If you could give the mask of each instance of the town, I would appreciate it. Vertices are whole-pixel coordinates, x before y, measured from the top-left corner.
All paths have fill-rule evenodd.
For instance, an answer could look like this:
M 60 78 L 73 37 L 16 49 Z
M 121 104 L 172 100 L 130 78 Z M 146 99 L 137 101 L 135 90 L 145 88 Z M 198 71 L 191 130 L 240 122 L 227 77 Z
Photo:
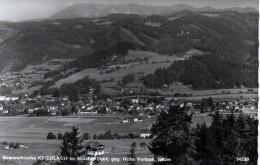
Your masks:
M 16 116 L 22 115 L 27 117 L 46 116 L 89 116 L 91 117 L 101 115 L 115 116 L 120 117 L 122 123 L 137 122 L 142 122 L 148 119 L 156 118 L 161 111 L 166 111 L 172 105 L 180 105 L 180 107 L 186 107 L 188 112 L 193 115 L 194 118 L 206 116 L 212 116 L 217 111 L 219 111 L 220 115 L 224 117 L 233 113 L 236 115 L 242 114 L 247 115 L 257 120 L 258 106 L 257 98 L 243 98 L 243 93 L 237 98 L 213 98 L 208 96 L 200 97 L 180 97 L 171 96 L 173 97 L 165 96 L 140 96 L 136 95 L 132 96 L 117 97 L 111 98 L 98 99 L 92 91 L 87 94 L 81 95 L 79 101 L 77 102 L 70 101 L 69 96 L 43 95 L 34 96 L 24 93 L 17 95 L 4 95 L 0 96 L 0 116 Z M 14 87 L 14 84 L 8 84 L 8 86 L 2 83 L 1 89 L 9 89 Z M 251 94 L 255 91 L 248 88 L 246 94 Z

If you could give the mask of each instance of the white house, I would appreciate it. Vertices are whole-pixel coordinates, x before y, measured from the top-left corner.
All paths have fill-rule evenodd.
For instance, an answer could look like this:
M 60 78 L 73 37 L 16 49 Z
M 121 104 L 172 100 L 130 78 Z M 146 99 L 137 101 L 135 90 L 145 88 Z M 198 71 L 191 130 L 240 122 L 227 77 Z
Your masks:
M 6 96 L 0 96 L 0 101 L 5 101 L 6 100 Z
M 139 99 L 133 99 L 131 100 L 133 104 L 138 104 L 139 103 Z
M 122 123 L 129 123 L 129 119 L 128 118 L 124 118 L 122 121 Z
M 134 118 L 133 120 L 134 122 L 138 122 L 140 120 L 138 118 Z
M 151 133 L 141 133 L 140 136 L 142 138 L 146 138 L 151 136 Z
M 5 101 L 11 101 L 11 97 L 6 97 Z
M 135 117 L 133 120 L 133 122 L 142 122 L 143 121 L 142 118 L 138 117 Z
M 15 101 L 19 99 L 19 97 L 11 97 L 10 99 L 13 101 Z
M 8 114 L 10 112 L 7 110 L 3 110 L 3 114 Z

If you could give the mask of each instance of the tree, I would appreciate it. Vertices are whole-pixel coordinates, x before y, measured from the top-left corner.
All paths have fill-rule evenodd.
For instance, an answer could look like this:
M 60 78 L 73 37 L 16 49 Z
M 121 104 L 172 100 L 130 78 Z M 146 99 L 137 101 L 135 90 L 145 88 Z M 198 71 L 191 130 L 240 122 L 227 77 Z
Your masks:
M 145 142 L 141 142 L 140 144 L 140 148 L 141 146 L 144 150 L 146 148 L 147 144 Z
M 104 139 L 111 139 L 111 130 L 108 130 L 108 131 L 104 133 Z
M 212 142 L 213 148 L 215 148 L 214 151 L 215 149 L 213 156 L 214 158 L 212 159 L 217 161 L 216 162 L 220 164 L 222 163 L 222 156 L 223 140 L 223 129 L 221 125 L 222 125 L 221 116 L 220 118 L 219 112 L 216 112 L 214 116 L 213 115 L 213 120 L 210 129 L 211 133 L 214 138 Z
M 69 95 L 69 100 L 73 102 L 78 102 L 79 100 L 79 94 L 78 89 L 74 88 L 70 90 Z
M 126 84 L 134 81 L 135 79 L 135 78 L 134 74 L 128 74 L 124 76 L 123 77 L 121 83 L 122 81 L 122 85 L 126 85 Z
M 136 145 L 137 145 L 136 142 L 134 142 L 131 144 L 130 155 L 128 155 L 130 159 L 128 162 L 129 162 L 129 165 L 136 165 L 137 161 L 137 158 L 135 153 Z
M 90 137 L 89 133 L 84 133 L 83 136 L 83 140 L 89 140 L 90 138 Z
M 128 133 L 129 138 L 133 139 L 134 138 L 134 134 L 130 132 L 129 135 Z
M 47 139 L 56 139 L 56 135 L 55 135 L 51 132 L 49 132 L 47 136 Z
M 196 160 L 201 160 L 201 165 L 203 165 L 214 164 L 214 160 L 212 163 L 212 157 L 213 153 L 212 152 L 212 148 L 210 144 L 211 138 L 210 132 L 205 123 L 204 122 L 201 126 L 199 125 L 197 126 L 196 131 L 196 138 L 195 142 L 196 150 Z
M 168 158 L 172 160 L 169 162 L 155 162 L 155 164 L 170 164 L 179 165 L 188 164 L 191 162 L 192 158 L 191 154 L 194 147 L 192 141 L 190 130 L 191 116 L 188 115 L 184 108 L 180 108 L 179 106 L 171 106 L 168 112 L 162 111 L 158 118 L 156 122 L 152 127 L 151 131 L 154 138 L 151 143 L 149 149 L 154 155 L 156 160 L 161 157 Z
M 63 139 L 63 137 L 62 133 L 58 133 L 58 139 Z
M 74 115 L 74 112 L 76 115 L 78 111 L 77 110 L 74 104 L 71 104 L 71 111 Z
M 56 88 L 55 88 L 53 92 L 53 97 L 60 97 L 60 90 Z
M 196 161 L 203 165 L 210 164 L 216 165 L 221 164 L 241 164 L 235 159 L 241 157 L 249 157 L 249 161 L 245 164 L 257 164 L 258 153 L 257 155 L 257 140 L 258 134 L 257 129 L 258 125 L 258 121 L 254 121 L 251 117 L 246 117 L 241 115 L 236 118 L 233 113 L 230 115 L 222 119 L 217 111 L 213 118 L 213 120 L 211 125 L 208 129 L 205 124 L 198 126 L 195 131 L 196 132 L 195 143 L 197 153 L 196 154 Z
M 14 146 L 15 149 L 20 147 L 20 144 L 18 143 L 17 142 Z
M 14 143 L 12 141 L 9 145 L 9 148 L 13 148 L 14 147 Z
M 72 128 L 72 132 L 69 132 L 65 133 L 63 137 L 63 141 L 60 147 L 61 151 L 60 155 L 63 157 L 74 158 L 74 160 L 62 160 L 61 163 L 63 165 L 76 165 L 80 162 L 76 158 L 84 154 L 84 149 L 82 145 L 82 143 L 83 139 L 77 135 L 79 134 L 78 129 L 77 127 L 73 126 Z

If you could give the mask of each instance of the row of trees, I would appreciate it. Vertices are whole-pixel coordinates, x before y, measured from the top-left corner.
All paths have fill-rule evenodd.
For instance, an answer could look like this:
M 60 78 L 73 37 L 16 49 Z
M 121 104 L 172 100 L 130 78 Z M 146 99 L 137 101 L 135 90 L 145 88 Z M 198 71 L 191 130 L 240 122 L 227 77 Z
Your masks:
M 93 136 L 93 140 L 100 140 L 117 139 L 124 139 L 128 138 L 132 139 L 139 138 L 141 137 L 138 135 L 136 135 L 130 132 L 129 134 L 123 135 L 119 135 L 116 133 L 112 134 L 110 130 L 109 130 L 103 134 L 98 135 L 98 137 L 95 133 Z M 47 135 L 47 139 L 63 139 L 64 135 L 69 133 L 68 132 L 64 134 L 61 133 L 58 133 L 57 136 L 52 132 L 49 132 Z M 84 133 L 82 137 L 83 140 L 87 140 L 91 139 L 91 135 L 88 133 Z
M 128 74 L 124 76 L 123 75 L 122 81 L 118 82 L 120 83 L 118 84 L 123 86 L 129 83 L 134 81 L 135 79 L 135 75 L 133 74 Z
M 112 134 L 110 130 L 109 130 L 103 134 L 100 134 L 98 137 L 95 133 L 93 136 L 93 139 L 96 140 L 101 140 L 116 139 L 126 139 L 128 138 L 133 139 L 137 139 L 141 137 L 138 135 L 136 135 L 131 132 L 127 133 L 129 134 L 123 135 L 119 135 L 116 133 Z
M 8 145 L 8 143 L 7 142 L 3 142 L 3 145 L 7 145 L 10 147 L 8 148 L 12 148 L 16 149 L 20 147 L 20 143 L 14 143 L 12 142 Z
M 257 160 L 258 156 L 257 151 L 257 140 L 258 134 L 257 130 L 258 122 L 247 116 L 240 116 L 236 117 L 232 114 L 230 117 L 222 118 L 217 112 L 213 118 L 212 124 L 208 127 L 206 124 L 198 125 L 196 129 L 190 129 L 191 120 L 191 116 L 188 116 L 184 108 L 174 107 L 170 107 L 169 113 L 162 112 L 155 123 L 152 128 L 152 134 L 155 138 L 152 140 L 150 149 L 156 158 L 165 157 L 170 158 L 171 160 L 170 164 L 180 165 L 187 164 L 215 165 L 226 164 L 242 164 L 238 160 L 242 157 L 248 157 L 249 161 L 245 163 L 252 165 L 257 164 Z M 165 163 L 157 162 L 154 164 L 169 164 L 169 162 Z

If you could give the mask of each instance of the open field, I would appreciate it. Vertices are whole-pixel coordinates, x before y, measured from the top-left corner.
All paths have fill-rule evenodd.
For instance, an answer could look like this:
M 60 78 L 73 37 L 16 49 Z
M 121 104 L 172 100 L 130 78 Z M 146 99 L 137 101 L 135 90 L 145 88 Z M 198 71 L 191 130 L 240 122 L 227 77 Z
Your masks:
M 98 135 L 107 131 L 110 130 L 112 134 L 117 133 L 120 135 L 125 135 L 131 132 L 135 134 L 139 134 L 147 131 L 154 121 L 154 119 L 146 119 L 142 122 L 132 123 L 134 122 L 126 123 L 121 123 L 121 119 L 118 117 L 84 117 L 81 116 L 77 117 L 41 117 L 1 117 L 0 122 L 0 140 L 1 142 L 5 141 L 9 142 L 13 141 L 18 142 L 36 142 L 34 143 L 50 141 L 46 139 L 48 132 L 52 132 L 55 134 L 71 131 L 71 127 L 78 124 L 81 135 L 85 133 L 89 133 L 92 138 L 94 134 Z M 193 118 L 193 123 L 192 127 L 196 126 L 198 122 L 201 124 L 204 122 L 211 123 L 211 117 L 204 117 L 200 118 Z
M 57 135 L 57 133 L 62 133 L 66 132 L 71 131 L 71 127 L 74 125 L 78 125 L 80 130 L 81 134 L 86 133 L 90 133 L 92 138 L 94 134 L 98 135 L 102 133 L 102 134 L 109 130 L 113 133 L 118 133 L 119 135 L 123 135 L 127 134 L 131 132 L 135 134 L 139 134 L 143 132 L 143 130 L 147 130 L 150 125 L 152 124 L 153 120 L 147 119 L 141 123 L 121 123 L 121 117 L 89 117 L 91 118 L 79 116 L 81 117 L 61 117 L 55 118 L 57 117 L 1 117 L 0 122 L 0 141 L 5 141 L 28 142 L 41 142 L 45 141 L 47 136 L 48 132 L 52 132 Z
M 138 73 L 142 72 L 144 75 L 153 73 L 156 69 L 167 67 L 168 67 L 175 61 L 180 60 L 184 60 L 184 58 L 180 57 L 164 55 L 158 54 L 153 52 L 145 51 L 138 51 L 130 50 L 128 54 L 129 55 L 124 56 L 125 60 L 133 61 L 125 64 L 112 65 L 107 68 L 113 68 L 120 67 L 120 69 L 116 71 L 110 73 L 106 73 L 106 70 L 99 70 L 96 68 L 89 68 L 73 74 L 66 78 L 60 80 L 56 82 L 56 84 L 52 87 L 60 87 L 62 84 L 67 83 L 72 83 L 87 76 L 88 76 L 95 79 L 99 81 L 106 80 L 113 78 L 116 81 L 121 80 L 123 76 L 129 74 L 134 73 Z M 139 59 L 143 59 L 148 58 L 147 62 L 138 62 L 134 61 L 138 58 Z
M 100 116 L 96 117 L 84 117 L 82 116 L 76 117 L 70 116 L 72 117 L 63 117 L 59 118 L 51 117 L 0 117 L 0 164 L 9 164 L 11 163 L 19 165 L 22 163 L 27 165 L 32 163 L 35 161 L 6 161 L 2 160 L 2 155 L 11 156 L 52 156 L 59 155 L 59 146 L 62 141 L 57 139 L 51 140 L 47 140 L 46 137 L 48 132 L 52 132 L 57 135 L 60 131 L 62 133 L 70 131 L 73 124 L 78 124 L 81 135 L 86 132 L 90 133 L 92 138 L 94 133 L 98 135 L 107 131 L 107 130 L 111 130 L 112 134 L 117 133 L 123 135 L 128 134 L 130 131 L 134 133 L 141 133 L 143 129 L 147 129 L 150 125 L 152 121 L 148 121 L 141 123 L 125 123 L 127 124 L 120 123 L 120 118 L 110 116 L 108 117 L 104 117 Z M 153 157 L 147 147 L 144 149 L 139 146 L 141 142 L 145 142 L 149 145 L 150 139 L 119 139 L 115 140 L 96 140 L 105 146 L 105 156 L 110 158 L 111 157 L 117 157 L 121 158 L 128 155 L 130 150 L 130 147 L 133 142 L 136 142 L 137 144 L 136 154 L 141 157 L 143 156 L 148 157 Z M 14 149 L 3 149 L 7 145 L 3 145 L 3 142 L 12 143 L 10 142 L 24 144 L 29 147 L 28 149 L 24 148 Z M 111 164 L 115 164 L 112 162 L 104 162 L 101 164 Z M 109 153 L 113 147 L 115 148 L 115 152 Z M 119 164 L 123 164 L 126 162 L 120 162 Z M 87 140 L 82 143 L 86 144 Z

